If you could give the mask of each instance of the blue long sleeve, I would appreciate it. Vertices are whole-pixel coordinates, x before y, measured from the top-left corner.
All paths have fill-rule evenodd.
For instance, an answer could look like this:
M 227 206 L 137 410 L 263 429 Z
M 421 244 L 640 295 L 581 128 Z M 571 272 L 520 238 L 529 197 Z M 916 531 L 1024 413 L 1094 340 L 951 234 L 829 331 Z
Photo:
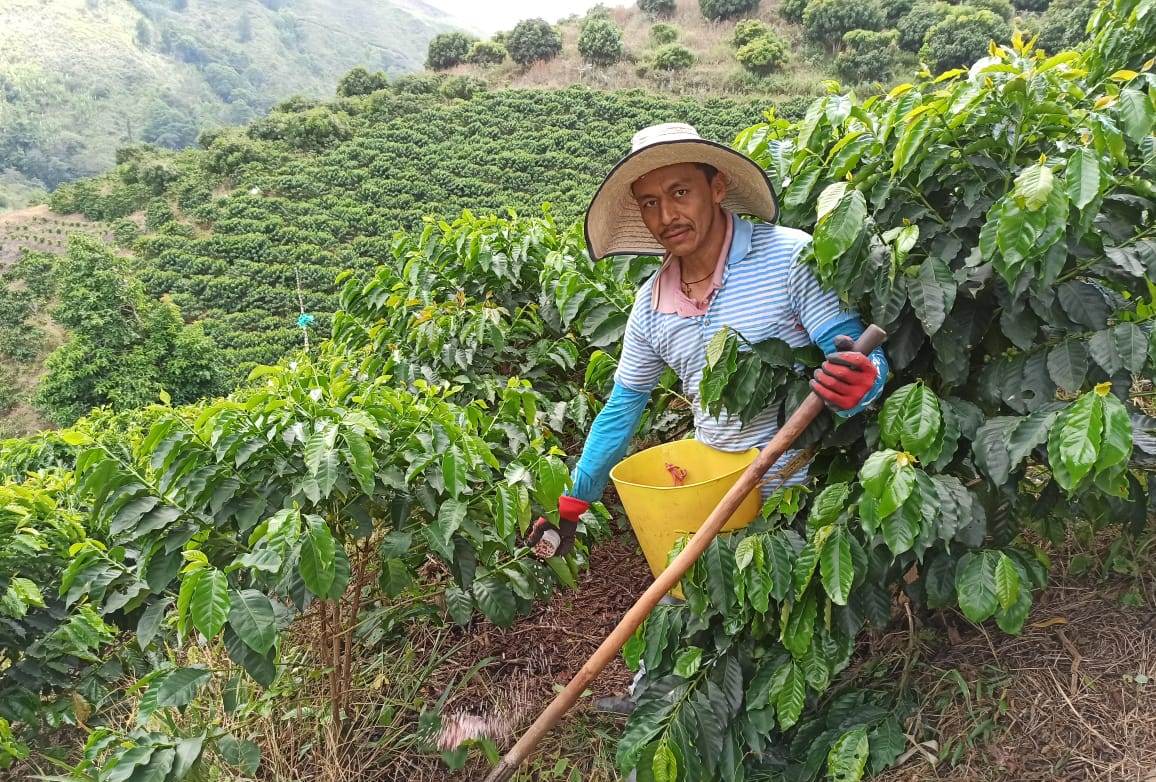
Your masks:
M 845 335 L 855 339 L 862 335 L 865 329 L 859 318 L 853 314 L 845 313 L 836 316 L 824 322 L 810 335 L 814 343 L 821 348 L 825 355 L 837 351 L 834 342 L 836 336 Z M 888 379 L 889 367 L 885 354 L 880 346 L 868 355 L 877 370 L 877 379 L 862 400 L 855 407 L 836 413 L 843 417 L 849 417 L 859 413 L 878 397 Z
M 597 416 L 586 439 L 581 456 L 573 471 L 571 496 L 587 502 L 592 502 L 601 498 L 612 467 L 624 457 L 650 397 L 649 393 L 632 389 L 615 382 L 606 404 Z

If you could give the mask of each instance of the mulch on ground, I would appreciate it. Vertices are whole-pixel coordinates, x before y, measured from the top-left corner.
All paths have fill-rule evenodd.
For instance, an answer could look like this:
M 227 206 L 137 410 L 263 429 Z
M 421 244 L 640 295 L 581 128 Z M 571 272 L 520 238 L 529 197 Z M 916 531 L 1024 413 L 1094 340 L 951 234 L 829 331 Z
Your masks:
M 1040 596 L 1019 638 L 980 628 L 967 632 L 928 661 L 913 678 L 913 686 L 924 694 L 923 705 L 908 727 L 911 734 L 931 742 L 928 753 L 913 749 L 906 762 L 877 778 L 883 782 L 920 782 L 931 779 L 994 782 L 1068 781 L 1073 782 L 1156 782 L 1156 580 L 1150 575 L 1142 586 L 1145 607 L 1124 607 L 1119 598 L 1128 585 L 1083 579 L 1060 580 Z M 960 740 L 970 745 L 956 766 L 933 765 L 930 758 Z M 967 736 L 988 719 L 991 727 L 968 741 Z M 965 699 L 953 669 L 971 686 Z
M 579 669 L 654 579 L 631 533 L 621 532 L 592 548 L 590 568 L 580 576 L 577 588 L 561 592 L 507 629 L 482 621 L 460 632 L 465 643 L 439 673 L 448 677 L 465 670 L 481 659 L 491 662 L 480 669 L 468 686 L 446 704 L 444 716 L 462 715 L 463 722 L 475 725 L 482 721 L 502 751 L 509 747 Z M 596 679 L 585 696 L 567 716 L 567 720 L 581 719 L 596 698 L 624 695 L 632 677 L 619 655 Z M 429 779 L 473 779 L 480 769 L 472 766 L 460 775 L 431 768 Z M 582 755 L 579 749 L 570 746 L 562 755 Z M 436 689 L 442 676 L 431 677 L 431 689 Z M 542 750 L 550 752 L 548 737 Z M 553 740 L 557 741 L 561 730 L 555 730 Z

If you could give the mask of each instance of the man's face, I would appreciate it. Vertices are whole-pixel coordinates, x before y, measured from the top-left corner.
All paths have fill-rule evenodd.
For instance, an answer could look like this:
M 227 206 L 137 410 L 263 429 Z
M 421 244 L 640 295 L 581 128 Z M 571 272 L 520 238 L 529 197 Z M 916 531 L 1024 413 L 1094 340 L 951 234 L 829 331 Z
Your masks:
M 707 175 L 700 167 L 692 163 L 681 163 L 660 168 L 650 172 L 634 182 L 632 191 L 640 210 L 643 221 L 653 236 L 670 254 L 682 257 L 692 254 L 703 245 L 719 213 L 719 207 L 726 194 L 725 178 L 719 174 L 708 180 Z

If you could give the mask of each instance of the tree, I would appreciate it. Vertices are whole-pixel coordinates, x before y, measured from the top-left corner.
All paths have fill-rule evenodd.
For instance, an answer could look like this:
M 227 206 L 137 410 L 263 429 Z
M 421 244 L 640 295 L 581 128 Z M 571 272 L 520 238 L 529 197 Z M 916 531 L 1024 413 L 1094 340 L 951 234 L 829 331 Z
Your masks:
M 1013 0 L 1016 9 L 1024 11 L 1043 12 L 1049 8 L 1050 4 L 1049 0 Z M 1075 33 L 1081 36 L 1085 35 L 1084 28 L 1080 27 Z
M 643 13 L 652 18 L 663 18 L 671 16 L 676 11 L 676 0 L 638 0 L 637 6 Z
M 746 70 L 759 75 L 765 75 L 777 69 L 786 62 L 789 50 L 787 43 L 775 34 L 769 32 L 748 42 L 737 50 L 736 57 Z
M 785 20 L 797 24 L 801 24 L 809 0 L 782 0 L 778 9 L 780 16 Z
M 150 299 L 123 260 L 95 239 L 75 234 L 70 240 L 67 263 L 58 264 L 58 303 L 54 311 L 55 320 L 69 332 L 69 340 L 47 358 L 45 376 L 36 394 L 35 404 L 47 418 L 61 425 L 69 424 L 95 407 L 106 405 L 118 410 L 136 408 L 156 401 L 163 390 L 177 403 L 189 402 L 224 391 L 222 365 L 216 346 L 197 325 L 185 325 L 179 309 L 171 301 Z
M 504 62 L 508 56 L 508 51 L 503 44 L 493 41 L 477 41 L 471 47 L 466 57 L 466 62 L 477 65 L 498 65 Z
M 759 5 L 759 0 L 699 0 L 700 10 L 704 17 L 711 21 L 720 21 L 745 15 L 756 11 Z
M 336 91 L 338 96 L 347 97 L 370 94 L 379 90 L 386 89 L 389 85 L 389 79 L 383 71 L 371 72 L 364 67 L 358 66 L 349 71 L 339 82 Z
M 908 14 L 914 6 L 914 0 L 879 0 L 879 4 L 884 16 L 883 23 L 883 28 L 895 28 L 901 18 Z
M 963 6 L 978 9 L 987 9 L 1006 21 L 1010 22 L 1016 12 L 1011 1 L 1012 0 L 966 0 Z
M 143 49 L 147 49 L 152 45 L 153 41 L 152 29 L 149 23 L 144 17 L 137 21 L 135 28 L 135 40 L 138 46 Z
M 763 37 L 772 33 L 771 28 L 763 21 L 756 19 L 748 19 L 739 21 L 736 25 L 731 39 L 732 43 L 736 48 L 744 46 L 757 38 Z
M 676 26 L 663 22 L 658 22 L 651 26 L 649 33 L 649 38 L 651 43 L 657 46 L 676 42 L 679 36 L 679 31 Z
M 432 70 L 444 70 L 463 63 L 474 40 L 461 32 L 449 32 L 434 36 L 430 41 L 427 54 L 426 67 Z
M 803 23 L 808 39 L 824 44 L 833 49 L 840 43 L 844 34 L 854 29 L 877 30 L 883 24 L 883 12 L 874 0 L 848 3 L 844 0 L 815 0 L 807 6 L 803 18 Z
M 990 41 L 1002 42 L 1007 40 L 1011 33 L 1009 24 L 994 13 L 985 9 L 972 10 L 962 6 L 958 11 L 931 28 L 926 35 L 924 44 L 920 51 L 920 56 L 929 67 L 938 72 L 967 65 L 986 54 Z
M 656 49 L 653 54 L 653 62 L 655 67 L 661 70 L 669 71 L 684 70 L 690 67 L 695 61 L 695 56 L 689 49 L 678 44 L 667 44 Z
M 898 43 L 902 50 L 910 52 L 918 52 L 923 43 L 927 33 L 931 28 L 951 15 L 954 11 L 954 7 L 945 2 L 920 2 L 913 6 L 911 11 L 901 18 L 895 27 L 899 34 Z
M 578 50 L 585 60 L 593 64 L 602 65 L 611 64 L 618 61 L 623 56 L 623 43 L 621 31 L 610 19 L 598 17 L 587 21 L 583 26 L 578 42 Z
M 864 30 L 853 30 L 846 33 L 843 38 L 843 50 L 837 55 L 835 63 L 839 76 L 848 82 L 886 81 L 897 61 L 898 53 L 896 42 L 898 34 L 893 30 L 881 32 Z
M 519 22 L 510 33 L 506 42 L 506 47 L 512 59 L 519 65 L 526 66 L 534 62 L 553 59 L 561 50 L 561 38 L 555 29 L 543 19 L 530 19 Z
M 1085 36 L 1084 31 L 1096 6 L 1095 0 L 1054 0 L 1037 21 L 1038 47 L 1050 53 L 1054 53 L 1075 47 Z

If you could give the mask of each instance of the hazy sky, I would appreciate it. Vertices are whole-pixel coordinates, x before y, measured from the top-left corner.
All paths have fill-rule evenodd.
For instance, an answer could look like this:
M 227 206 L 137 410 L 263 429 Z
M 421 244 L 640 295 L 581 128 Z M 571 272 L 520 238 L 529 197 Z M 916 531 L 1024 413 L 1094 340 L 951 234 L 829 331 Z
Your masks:
M 463 23 L 474 27 L 486 34 L 509 28 L 522 19 L 540 17 L 552 22 L 574 13 L 580 13 L 597 4 L 597 0 L 500 0 L 496 2 L 484 0 L 426 0 L 429 4 L 444 10 L 458 18 Z M 629 4 L 624 0 L 604 0 L 605 4 L 611 6 Z

